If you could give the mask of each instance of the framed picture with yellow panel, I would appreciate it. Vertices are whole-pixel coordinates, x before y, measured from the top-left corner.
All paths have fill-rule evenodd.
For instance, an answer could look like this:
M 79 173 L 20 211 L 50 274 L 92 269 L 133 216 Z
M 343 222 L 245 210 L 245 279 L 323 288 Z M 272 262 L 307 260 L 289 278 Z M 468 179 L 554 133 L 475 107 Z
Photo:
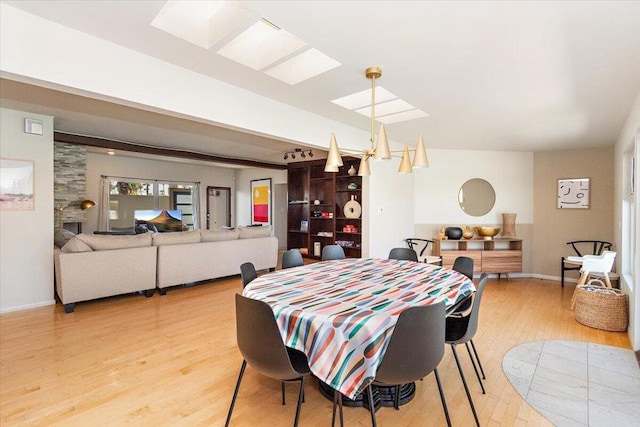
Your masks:
M 271 224 L 272 220 L 271 182 L 271 178 L 265 179 L 251 180 L 251 221 L 252 225 Z

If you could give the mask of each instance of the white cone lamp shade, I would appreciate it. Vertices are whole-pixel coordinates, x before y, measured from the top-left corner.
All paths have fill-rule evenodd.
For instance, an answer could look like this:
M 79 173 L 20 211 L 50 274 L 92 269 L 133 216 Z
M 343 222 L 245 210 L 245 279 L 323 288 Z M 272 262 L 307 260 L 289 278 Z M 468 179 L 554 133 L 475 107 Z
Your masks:
M 429 163 L 427 157 L 425 145 L 422 134 L 420 134 L 417 145 L 416 150 L 414 157 L 413 166 L 415 168 L 424 168 L 429 167 Z
M 335 134 L 332 133 L 331 136 L 328 156 L 327 161 L 325 167 L 325 172 L 338 172 L 339 167 L 343 166 L 343 162 L 340 154 L 336 138 L 335 139 Z
M 371 174 L 369 162 L 369 158 L 366 151 L 364 151 L 363 154 L 359 167 L 358 172 L 358 176 L 370 176 Z
M 375 150 L 374 159 L 379 160 L 386 160 L 391 159 L 391 154 L 385 130 L 384 125 L 381 125 L 378 137 L 377 145 Z
M 398 171 L 398 173 L 412 173 L 412 168 L 409 153 L 408 148 L 405 144 L 402 157 Z

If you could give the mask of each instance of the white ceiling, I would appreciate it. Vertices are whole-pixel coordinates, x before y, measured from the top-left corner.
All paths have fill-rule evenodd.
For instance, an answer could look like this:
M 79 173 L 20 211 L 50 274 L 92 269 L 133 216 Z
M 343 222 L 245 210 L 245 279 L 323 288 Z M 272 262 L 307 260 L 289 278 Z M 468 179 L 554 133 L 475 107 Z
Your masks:
M 207 51 L 149 25 L 166 1 L 9 1 L 5 3 L 41 17 L 302 109 L 368 131 L 369 119 L 329 101 L 370 87 L 363 70 L 369 66 L 381 66 L 384 72 L 378 84 L 430 116 L 386 126 L 391 139 L 414 144 L 418 134 L 423 132 L 428 148 L 534 151 L 612 145 L 615 141 L 640 90 L 640 2 L 626 1 L 509 2 L 345 1 L 242 1 L 252 12 L 253 21 L 222 40 L 226 41 L 262 16 L 343 64 L 333 70 L 292 86 L 216 54 L 219 44 Z M 274 142 L 267 137 L 258 145 L 224 144 L 231 131 L 215 131 L 211 125 L 195 124 L 193 130 L 182 117 L 181 127 L 173 128 L 174 120 L 159 128 L 153 116 L 145 117 L 149 122 L 128 124 L 126 117 L 120 117 L 114 130 L 113 117 L 101 118 L 100 107 L 92 110 L 55 105 L 53 100 L 58 129 L 151 144 L 200 148 L 199 138 L 209 139 L 206 150 L 218 154 L 282 162 L 283 144 L 270 151 L 266 146 Z M 142 141 L 139 125 L 158 128 Z M 12 102 L 31 102 L 20 99 L 19 89 L 14 91 Z

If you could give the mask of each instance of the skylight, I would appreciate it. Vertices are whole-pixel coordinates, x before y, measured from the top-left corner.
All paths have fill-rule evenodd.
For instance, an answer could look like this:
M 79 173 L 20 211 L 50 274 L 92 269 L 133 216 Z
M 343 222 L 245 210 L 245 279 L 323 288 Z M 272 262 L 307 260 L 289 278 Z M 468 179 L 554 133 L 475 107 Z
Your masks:
M 381 87 L 376 87 L 376 92 L 375 119 L 380 122 L 386 124 L 416 119 L 424 117 L 428 117 L 428 114 L 420 110 Z M 367 117 L 371 117 L 371 89 L 367 89 L 350 95 L 330 101 L 349 110 L 354 111 Z
M 268 22 L 263 19 L 257 22 L 220 49 L 217 53 L 228 58 L 247 66 L 255 70 L 261 70 L 267 66 L 305 46 L 307 43 L 288 32 Z
M 341 65 L 339 62 L 333 59 L 314 48 L 312 48 L 266 71 L 266 74 L 292 85 L 316 76 Z
M 236 1 L 204 1 L 182 0 L 169 0 L 154 19 L 150 25 L 205 49 L 209 49 L 220 40 L 248 18 L 251 12 Z

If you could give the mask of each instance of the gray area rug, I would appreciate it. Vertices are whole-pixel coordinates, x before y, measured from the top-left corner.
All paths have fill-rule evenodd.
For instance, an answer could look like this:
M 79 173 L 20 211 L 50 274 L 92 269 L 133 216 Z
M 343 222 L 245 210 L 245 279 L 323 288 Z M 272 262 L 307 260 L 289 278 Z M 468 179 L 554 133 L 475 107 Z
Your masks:
M 502 367 L 508 379 L 524 400 L 555 425 L 560 426 L 640 426 L 640 372 L 635 355 L 631 350 L 609 346 L 573 341 L 540 341 L 521 344 L 509 350 L 504 356 Z

